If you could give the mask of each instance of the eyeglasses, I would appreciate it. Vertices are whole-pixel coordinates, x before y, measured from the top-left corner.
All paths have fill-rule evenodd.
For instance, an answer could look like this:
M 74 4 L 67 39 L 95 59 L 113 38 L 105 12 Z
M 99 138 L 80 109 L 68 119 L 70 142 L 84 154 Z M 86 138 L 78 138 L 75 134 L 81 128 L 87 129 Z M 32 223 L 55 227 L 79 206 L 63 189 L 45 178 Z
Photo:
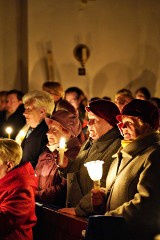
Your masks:
M 94 125 L 100 121 L 96 119 L 88 119 L 88 121 L 87 125 Z
M 26 109 L 25 107 L 24 113 L 30 113 L 37 108 L 35 107 L 31 107 L 33 108 L 28 107 Z

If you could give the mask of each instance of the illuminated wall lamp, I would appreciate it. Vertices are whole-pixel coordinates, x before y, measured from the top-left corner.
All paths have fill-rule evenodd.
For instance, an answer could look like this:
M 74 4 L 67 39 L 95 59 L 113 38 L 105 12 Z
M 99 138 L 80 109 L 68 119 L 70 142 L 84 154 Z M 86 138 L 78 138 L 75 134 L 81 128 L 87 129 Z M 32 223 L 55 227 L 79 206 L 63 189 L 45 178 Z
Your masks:
M 83 44 L 79 44 L 74 48 L 73 52 L 74 56 L 79 63 L 80 61 L 81 66 L 78 70 L 78 74 L 80 75 L 84 75 L 86 74 L 85 67 L 87 61 L 90 55 L 90 51 L 87 45 Z

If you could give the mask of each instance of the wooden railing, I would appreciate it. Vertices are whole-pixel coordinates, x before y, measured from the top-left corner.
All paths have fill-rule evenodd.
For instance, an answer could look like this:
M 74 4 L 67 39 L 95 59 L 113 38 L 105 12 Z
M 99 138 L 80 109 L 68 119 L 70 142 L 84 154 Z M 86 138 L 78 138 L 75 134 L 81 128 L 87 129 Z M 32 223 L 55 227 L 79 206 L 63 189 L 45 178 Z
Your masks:
M 82 230 L 86 229 L 87 225 L 87 219 L 74 216 L 67 214 L 60 213 L 57 211 L 49 207 L 40 205 L 36 205 L 36 209 L 37 217 L 38 220 L 36 225 L 33 230 L 34 234 L 34 240 L 78 240 L 82 239 Z

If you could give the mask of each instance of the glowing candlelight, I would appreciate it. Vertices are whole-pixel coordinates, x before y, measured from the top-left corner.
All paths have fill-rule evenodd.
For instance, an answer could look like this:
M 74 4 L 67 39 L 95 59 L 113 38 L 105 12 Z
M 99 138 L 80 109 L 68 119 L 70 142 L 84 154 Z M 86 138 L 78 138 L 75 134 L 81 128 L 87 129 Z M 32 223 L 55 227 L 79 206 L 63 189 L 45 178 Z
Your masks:
M 19 134 L 21 142 L 22 140 L 23 142 L 23 140 L 25 136 L 26 135 L 24 130 L 20 130 Z
M 94 189 L 96 189 L 96 190 L 100 189 L 100 180 L 102 176 L 102 166 L 104 162 L 105 161 L 97 160 L 95 161 L 93 161 L 85 163 L 84 166 L 87 167 L 88 172 L 91 179 L 93 180 L 94 184 Z
M 59 144 L 59 148 L 57 148 L 57 149 L 59 153 L 59 165 L 63 165 L 64 153 L 67 149 L 66 146 L 65 142 L 65 138 L 63 137 L 61 137 L 60 140 Z
M 7 133 L 8 135 L 9 140 L 11 138 L 12 128 L 11 127 L 7 127 L 6 130 Z
M 65 149 L 65 138 L 63 136 L 60 140 L 59 147 L 61 149 Z

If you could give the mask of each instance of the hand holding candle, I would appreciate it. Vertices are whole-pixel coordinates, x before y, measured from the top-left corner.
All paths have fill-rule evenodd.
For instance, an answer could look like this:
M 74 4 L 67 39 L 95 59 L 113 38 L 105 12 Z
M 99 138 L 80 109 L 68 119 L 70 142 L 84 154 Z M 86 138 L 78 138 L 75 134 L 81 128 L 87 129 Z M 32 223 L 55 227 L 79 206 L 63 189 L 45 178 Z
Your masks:
M 65 142 L 65 138 L 63 137 L 60 139 L 59 146 L 57 149 L 59 153 L 59 165 L 63 165 L 64 153 L 67 149 L 66 146 Z
M 104 162 L 105 161 L 97 160 L 95 161 L 93 161 L 85 163 L 84 166 L 87 167 L 88 172 L 90 177 L 94 182 L 94 188 L 95 190 L 99 190 L 100 188 L 100 180 L 102 176 L 102 165 Z
M 8 126 L 6 129 L 7 135 L 8 133 L 8 138 L 10 139 L 11 138 L 12 128 Z

